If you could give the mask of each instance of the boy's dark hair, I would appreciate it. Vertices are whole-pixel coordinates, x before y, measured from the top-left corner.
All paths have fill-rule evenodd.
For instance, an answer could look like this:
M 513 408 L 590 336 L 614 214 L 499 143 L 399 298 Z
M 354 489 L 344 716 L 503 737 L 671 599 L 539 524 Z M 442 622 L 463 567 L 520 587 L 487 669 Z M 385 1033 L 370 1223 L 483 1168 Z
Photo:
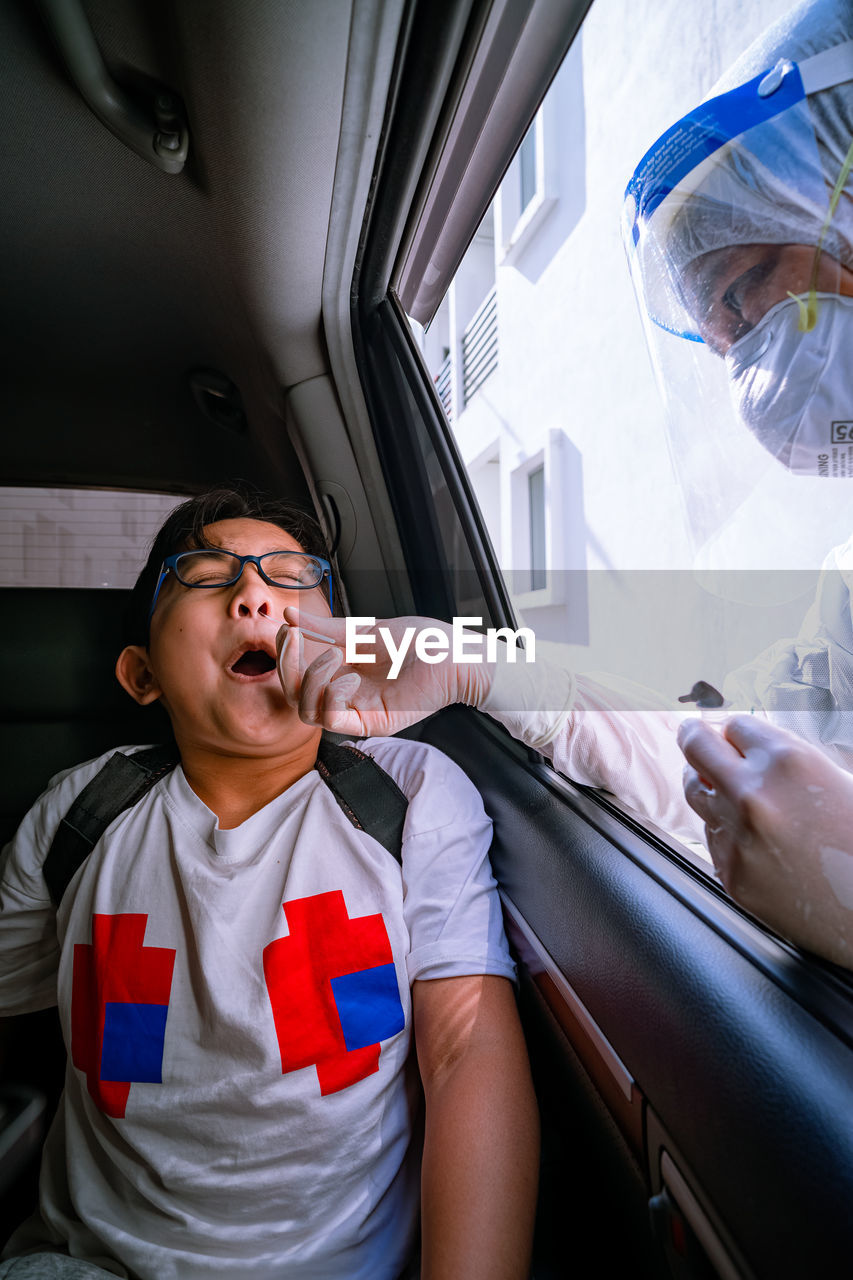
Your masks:
M 188 500 L 174 509 L 166 519 L 154 539 L 146 562 L 133 587 L 126 617 L 125 644 L 148 644 L 148 614 L 163 560 L 174 552 L 211 546 L 204 534 L 205 527 L 222 520 L 247 518 L 274 524 L 293 537 L 306 552 L 330 560 L 330 553 L 322 530 L 316 519 L 302 509 L 257 490 L 246 487 L 217 487 Z M 337 588 L 333 580 L 335 608 L 339 607 Z

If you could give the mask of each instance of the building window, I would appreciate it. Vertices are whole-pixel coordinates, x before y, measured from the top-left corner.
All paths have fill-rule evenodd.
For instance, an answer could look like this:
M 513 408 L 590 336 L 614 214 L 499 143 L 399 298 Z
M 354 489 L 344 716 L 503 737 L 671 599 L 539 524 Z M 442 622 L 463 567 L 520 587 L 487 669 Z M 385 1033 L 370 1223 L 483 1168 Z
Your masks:
M 523 213 L 534 198 L 537 190 L 537 153 L 536 122 L 534 122 L 523 139 L 518 154 L 518 162 L 520 197 L 520 205 L 519 214 Z
M 511 266 L 530 273 L 534 279 L 564 244 L 583 214 L 586 198 L 586 139 L 582 49 L 579 37 L 575 42 L 510 164 L 495 203 L 495 227 L 498 267 Z
M 448 420 L 452 420 L 453 416 L 452 389 L 452 373 L 450 353 L 445 347 L 445 354 L 434 379 L 437 391 Z
M 461 345 L 462 353 L 462 396 L 463 406 L 468 404 L 475 393 L 495 370 L 498 362 L 498 334 L 496 289 L 492 287 L 463 332 Z
M 528 473 L 528 505 L 529 525 L 530 579 L 529 590 L 533 591 L 545 588 L 546 584 L 546 522 L 545 499 L 545 470 L 543 464 Z
M 550 134 L 546 137 L 545 109 L 540 109 L 527 132 L 499 191 L 498 206 L 500 232 L 499 237 L 499 262 L 511 264 L 521 252 L 556 201 L 555 168 L 546 152 L 546 143 L 553 144 Z

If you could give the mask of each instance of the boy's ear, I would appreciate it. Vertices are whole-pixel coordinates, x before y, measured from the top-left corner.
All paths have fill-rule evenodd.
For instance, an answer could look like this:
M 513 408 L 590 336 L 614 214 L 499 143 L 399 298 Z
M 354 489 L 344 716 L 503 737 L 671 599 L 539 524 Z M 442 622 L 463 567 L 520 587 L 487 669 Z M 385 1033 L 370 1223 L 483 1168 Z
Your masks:
M 115 673 L 119 682 L 135 701 L 141 705 L 151 704 L 161 696 L 162 690 L 151 667 L 147 648 L 139 645 L 131 645 L 122 650 L 116 662 Z

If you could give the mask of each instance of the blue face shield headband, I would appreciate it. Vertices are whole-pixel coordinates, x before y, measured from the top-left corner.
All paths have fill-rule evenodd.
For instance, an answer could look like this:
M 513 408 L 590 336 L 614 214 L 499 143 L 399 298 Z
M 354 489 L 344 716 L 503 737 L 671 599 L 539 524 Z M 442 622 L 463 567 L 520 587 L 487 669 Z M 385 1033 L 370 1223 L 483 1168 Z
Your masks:
M 739 87 L 703 103 L 671 127 L 642 158 L 626 188 L 623 212 L 623 233 L 639 301 L 645 315 L 661 329 L 698 343 L 703 341 L 691 301 L 684 289 L 683 273 L 690 264 L 714 250 L 745 244 L 802 244 L 841 257 L 831 225 L 830 190 L 845 185 L 847 161 L 837 160 L 836 173 L 825 174 L 806 98 L 853 78 L 853 41 L 834 46 L 798 64 L 784 60 Z

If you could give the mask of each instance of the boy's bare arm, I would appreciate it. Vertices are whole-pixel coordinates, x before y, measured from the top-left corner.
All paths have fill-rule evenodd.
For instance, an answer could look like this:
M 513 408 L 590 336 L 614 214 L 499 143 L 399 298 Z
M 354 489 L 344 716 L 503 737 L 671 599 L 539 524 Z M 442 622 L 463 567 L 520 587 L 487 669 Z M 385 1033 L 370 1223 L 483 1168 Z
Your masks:
M 426 1124 L 422 1182 L 422 1280 L 525 1280 L 529 1273 L 538 1176 L 539 1123 L 526 1049 L 510 981 L 496 976 L 468 976 L 415 982 L 413 992 L 415 1038 L 426 1103 Z

